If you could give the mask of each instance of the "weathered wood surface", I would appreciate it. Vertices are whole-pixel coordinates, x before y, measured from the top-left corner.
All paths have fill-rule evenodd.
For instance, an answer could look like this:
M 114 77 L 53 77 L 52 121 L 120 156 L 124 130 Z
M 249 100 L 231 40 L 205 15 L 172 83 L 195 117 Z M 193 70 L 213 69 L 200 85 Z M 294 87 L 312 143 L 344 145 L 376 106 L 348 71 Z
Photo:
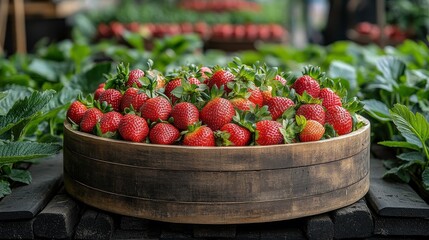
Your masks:
M 33 179 L 31 184 L 21 186 L 14 188 L 12 194 L 5 197 L 0 201 L 0 220 L 30 219 L 35 217 L 46 205 L 50 200 L 59 188 L 62 182 L 63 164 L 62 157 L 62 153 L 40 160 L 40 162 L 31 166 L 29 170 L 31 173 Z
M 429 218 L 429 206 L 412 188 L 409 184 L 389 181 L 382 179 L 383 174 L 386 170 L 383 165 L 381 160 L 377 159 L 371 159 L 371 172 L 370 176 L 371 182 L 369 191 L 367 197 L 368 201 L 374 209 L 376 213 L 382 216 L 405 217 L 414 217 Z
M 92 206 L 119 214 L 156 220 L 181 223 L 224 224 L 277 221 L 323 213 L 349 205 L 363 197 L 368 190 L 369 184 L 369 125 L 351 134 L 319 142 L 284 145 L 241 147 L 202 147 L 166 146 L 110 140 L 72 130 L 66 122 L 64 140 L 64 179 L 66 190 L 78 199 Z

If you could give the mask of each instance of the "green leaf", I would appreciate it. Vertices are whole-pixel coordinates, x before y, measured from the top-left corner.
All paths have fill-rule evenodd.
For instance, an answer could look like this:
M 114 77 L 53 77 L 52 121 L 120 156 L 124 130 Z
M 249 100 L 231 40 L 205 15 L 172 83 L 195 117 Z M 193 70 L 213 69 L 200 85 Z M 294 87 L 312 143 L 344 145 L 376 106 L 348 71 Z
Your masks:
M 407 142 L 411 143 L 420 147 L 422 147 L 422 144 L 425 144 L 425 141 L 429 139 L 429 124 L 423 115 L 419 113 L 413 114 L 406 106 L 399 104 L 395 104 L 393 108 L 391 109 L 391 113 L 393 121 L 402 135 L 406 138 Z
M 12 169 L 11 173 L 8 176 L 8 178 L 16 182 L 20 182 L 26 184 L 30 184 L 32 180 L 32 178 L 30 172 L 26 170 L 16 169 Z
M 142 36 L 140 34 L 136 33 L 128 32 L 128 31 L 124 33 L 123 36 L 126 42 L 136 49 L 140 51 L 144 51 L 144 40 Z
M 423 185 L 426 190 L 429 190 L 429 168 L 427 168 L 422 172 L 421 177 L 422 177 L 422 181 Z
M 333 79 L 339 78 L 347 80 L 351 89 L 355 89 L 358 87 L 357 80 L 357 75 L 356 70 L 353 66 L 343 62 L 339 61 L 332 61 L 329 67 L 328 76 L 331 78 L 335 78 Z
M 376 63 L 377 69 L 381 72 L 385 79 L 395 81 L 398 83 L 401 76 L 404 75 L 406 67 L 405 63 L 398 58 L 390 56 L 384 56 L 386 57 L 381 57 Z
M 404 161 L 419 161 L 423 163 L 424 163 L 425 159 L 423 155 L 419 152 L 405 152 L 407 153 L 402 153 L 397 156 L 400 159 Z
M 4 133 L 8 130 L 17 125 L 21 122 L 34 116 L 43 108 L 44 108 L 52 98 L 55 92 L 54 90 L 46 90 L 48 91 L 40 92 L 36 91 L 31 94 L 31 96 L 25 98 L 17 101 L 15 103 L 7 114 L 3 116 L 0 116 L 0 134 Z
M 29 70 L 33 73 L 43 78 L 42 81 L 49 81 L 53 82 L 57 80 L 58 75 L 55 69 L 54 65 L 59 63 L 54 63 L 50 61 L 42 59 L 34 59 L 30 65 L 29 66 Z
M 54 154 L 58 153 L 62 147 L 60 145 L 32 142 L 11 142 L 1 145 L 0 146 L 0 164 L 15 163 L 21 161 L 44 157 Z
M 82 65 L 81 67 L 83 61 L 88 58 L 88 57 L 91 53 L 91 51 L 90 47 L 86 45 L 74 44 L 70 50 L 70 58 L 74 61 L 77 73 L 78 71 L 79 73 L 82 67 Z
M 414 144 L 408 142 L 402 141 L 381 141 L 383 142 L 378 142 L 378 144 L 389 147 L 403 148 L 410 149 L 418 151 L 420 150 L 420 147 Z
M 11 194 L 10 184 L 9 182 L 4 180 L 0 180 L 0 198 L 2 198 L 6 196 L 7 195 Z
M 374 99 L 371 99 L 367 100 L 363 100 L 364 105 L 364 109 L 369 115 L 382 122 L 387 122 L 391 121 L 391 117 L 390 115 L 389 108 L 382 102 L 378 100 Z
M 0 101 L 0 115 L 6 115 L 9 110 L 10 110 L 17 100 L 22 99 L 30 95 L 31 95 L 32 91 L 31 89 L 25 87 L 19 86 L 12 86 L 11 88 L 6 91 L 7 92 L 7 96 L 1 100 Z

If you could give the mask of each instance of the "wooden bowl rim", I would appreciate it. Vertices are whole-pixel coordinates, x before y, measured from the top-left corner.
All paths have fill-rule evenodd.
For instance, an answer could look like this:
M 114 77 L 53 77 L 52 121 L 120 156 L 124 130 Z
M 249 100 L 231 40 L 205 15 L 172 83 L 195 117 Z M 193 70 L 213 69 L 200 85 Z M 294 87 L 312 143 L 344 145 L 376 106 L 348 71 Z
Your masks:
M 262 146 L 261 145 L 247 146 L 215 146 L 211 147 L 205 146 L 196 146 L 174 145 L 167 145 L 146 143 L 138 142 L 134 142 L 117 139 L 113 139 L 100 137 L 95 135 L 83 132 L 72 129 L 71 124 L 66 120 L 64 124 L 65 129 L 72 133 L 80 136 L 84 138 L 91 138 L 95 140 L 116 142 L 121 144 L 126 143 L 131 145 L 148 147 L 159 148 L 177 149 L 180 150 L 186 149 L 205 150 L 210 150 L 219 149 L 219 151 L 224 151 L 230 149 L 236 149 L 234 150 L 244 149 L 275 148 L 282 147 L 303 146 L 308 145 L 309 148 L 313 144 L 334 142 L 359 135 L 366 131 L 370 128 L 370 123 L 367 119 L 360 115 L 358 115 L 358 120 L 364 122 L 365 125 L 358 129 L 347 134 L 327 139 L 317 141 L 309 142 L 302 142 L 287 144 L 266 145 Z

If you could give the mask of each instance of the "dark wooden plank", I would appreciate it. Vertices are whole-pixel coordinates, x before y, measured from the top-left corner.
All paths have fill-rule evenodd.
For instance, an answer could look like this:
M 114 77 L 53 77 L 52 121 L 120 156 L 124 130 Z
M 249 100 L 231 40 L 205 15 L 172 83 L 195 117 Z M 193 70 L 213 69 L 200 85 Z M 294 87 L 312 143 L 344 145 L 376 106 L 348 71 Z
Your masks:
M 84 213 L 79 222 L 76 228 L 75 234 L 74 238 L 82 240 L 98 240 L 98 239 L 102 240 L 111 238 L 114 230 L 115 223 L 113 218 L 110 214 L 92 209 L 87 209 Z
M 4 221 L 0 221 L 0 239 L 34 239 L 33 227 L 33 223 L 34 219 L 30 219 L 28 220 L 20 220 Z
M 373 219 L 370 211 L 365 201 L 363 199 L 351 205 L 341 209 L 332 212 L 332 217 L 334 225 L 334 238 L 338 239 L 349 238 L 362 238 L 369 237 L 372 235 L 374 227 Z
M 408 184 L 399 182 L 393 182 L 382 179 L 384 172 L 386 171 L 382 164 L 382 161 L 378 159 L 371 159 L 371 164 L 370 177 L 371 175 L 370 188 L 367 197 L 369 203 L 376 213 L 382 216 L 405 217 L 416 217 L 429 218 L 429 206 Z
M 62 182 L 63 164 L 62 157 L 62 153 L 46 158 L 40 160 L 40 163 L 32 165 L 29 170 L 31 173 L 33 180 L 31 184 L 21 186 L 14 188 L 12 193 L 4 198 L 0 202 L 0 220 L 29 219 L 34 218 L 39 211 L 46 206 L 46 205 L 59 188 Z
M 196 238 L 235 238 L 236 236 L 236 225 L 194 225 L 193 228 L 193 236 Z
M 321 214 L 323 215 L 319 215 L 307 218 L 305 222 L 304 229 L 306 235 L 309 240 L 326 240 L 333 239 L 334 237 L 334 225 L 331 219 L 328 214 Z
M 77 202 L 64 193 L 60 195 L 56 195 L 49 203 L 36 217 L 33 225 L 34 229 L 34 234 L 38 237 L 52 239 L 60 239 L 71 238 L 74 232 L 75 225 L 76 225 L 79 219 L 80 206 Z
M 391 236 L 399 236 L 403 237 L 408 236 L 425 236 L 428 240 L 429 232 L 429 219 L 419 218 L 392 217 L 385 217 L 374 214 L 374 235 Z

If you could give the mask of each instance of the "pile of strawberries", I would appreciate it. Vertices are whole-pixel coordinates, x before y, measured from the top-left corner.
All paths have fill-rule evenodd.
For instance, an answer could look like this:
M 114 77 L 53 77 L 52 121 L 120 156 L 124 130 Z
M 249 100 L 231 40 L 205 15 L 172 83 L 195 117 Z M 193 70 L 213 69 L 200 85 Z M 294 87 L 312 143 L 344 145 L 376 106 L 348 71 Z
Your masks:
M 108 76 L 106 82 L 99 85 L 95 92 L 84 99 L 80 97 L 71 104 L 67 112 L 67 118 L 74 128 L 83 132 L 95 134 L 101 137 L 115 138 L 128 141 L 158 144 L 170 144 L 194 146 L 236 146 L 286 144 L 300 142 L 316 141 L 349 133 L 363 125 L 356 117 L 356 112 L 363 108 L 357 98 L 347 99 L 346 92 L 339 82 L 329 78 L 317 67 L 309 66 L 304 68 L 302 75 L 297 76 L 291 73 L 279 73 L 278 69 L 259 64 L 252 66 L 241 63 L 240 59 L 236 58 L 226 67 L 215 66 L 211 68 L 192 65 L 184 66 L 170 74 L 166 75 L 152 68 L 152 62 L 148 61 L 148 70 L 135 69 L 131 70 L 125 64 L 118 64 L 116 73 Z

